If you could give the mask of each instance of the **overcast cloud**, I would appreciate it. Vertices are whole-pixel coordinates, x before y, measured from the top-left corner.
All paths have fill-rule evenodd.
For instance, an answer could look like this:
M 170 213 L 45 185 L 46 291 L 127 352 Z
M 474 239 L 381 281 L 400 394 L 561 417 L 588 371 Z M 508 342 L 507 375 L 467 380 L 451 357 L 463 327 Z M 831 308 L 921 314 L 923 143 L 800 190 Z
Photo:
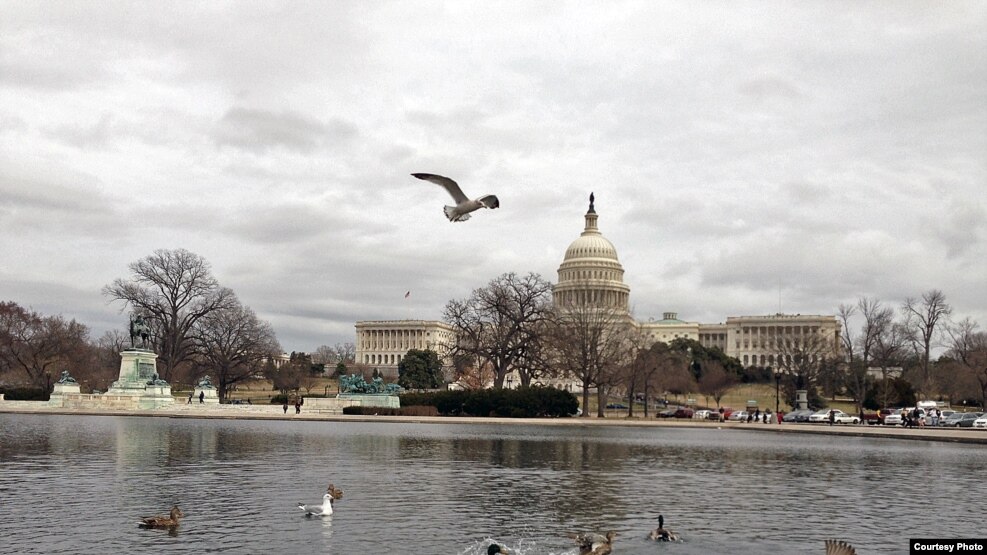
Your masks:
M 944 291 L 958 318 L 987 323 L 987 8 L 984 2 L 175 2 L 0 2 L 0 298 L 88 324 L 95 336 L 125 325 L 126 316 L 99 291 L 156 249 L 186 248 L 208 259 L 218 280 L 273 325 L 285 350 L 313 350 L 320 345 L 354 340 L 354 322 L 361 319 L 440 318 L 444 305 L 505 272 L 536 272 L 554 282 L 566 246 L 581 233 L 589 192 L 596 192 L 600 229 L 618 248 L 636 317 L 643 320 L 672 310 L 688 321 L 721 322 L 728 316 L 775 313 L 834 314 L 838 305 L 867 295 L 893 305 L 935 287 Z M 439 187 L 410 177 L 411 172 L 434 172 L 455 178 L 469 195 L 498 194 L 502 207 L 453 225 L 441 215 L 448 196 Z

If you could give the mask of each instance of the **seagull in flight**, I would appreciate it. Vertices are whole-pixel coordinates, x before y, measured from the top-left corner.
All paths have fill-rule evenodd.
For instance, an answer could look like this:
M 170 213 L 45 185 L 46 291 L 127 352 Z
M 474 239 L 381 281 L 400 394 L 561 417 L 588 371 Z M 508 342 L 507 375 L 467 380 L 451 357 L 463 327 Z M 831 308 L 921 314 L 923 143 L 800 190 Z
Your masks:
M 495 209 L 499 207 L 499 199 L 494 195 L 486 195 L 473 200 L 468 199 L 454 180 L 440 175 L 425 173 L 412 173 L 411 175 L 419 179 L 426 180 L 441 186 L 447 190 L 455 202 L 455 206 L 444 206 L 444 212 L 447 218 L 453 222 L 467 221 L 470 217 L 470 213 L 481 208 Z

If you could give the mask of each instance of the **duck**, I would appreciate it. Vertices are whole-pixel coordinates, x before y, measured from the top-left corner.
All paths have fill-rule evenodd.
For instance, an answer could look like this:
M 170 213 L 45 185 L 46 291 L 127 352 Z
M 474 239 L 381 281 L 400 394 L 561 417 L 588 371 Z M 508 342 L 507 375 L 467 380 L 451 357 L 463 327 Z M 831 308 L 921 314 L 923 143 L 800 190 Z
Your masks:
M 179 524 L 180 520 L 184 515 L 178 506 L 174 505 L 170 511 L 169 516 L 154 516 L 141 518 L 141 522 L 138 523 L 139 527 L 146 528 L 176 528 Z
M 343 498 L 343 491 L 337 488 L 331 483 L 330 483 L 325 494 L 321 505 L 305 505 L 299 502 L 298 507 L 306 513 L 306 516 L 327 516 L 333 514 L 333 501 Z
M 498 544 L 491 544 L 487 550 L 487 555 L 494 555 L 505 554 L 505 555 L 509 553 L 506 548 Z
M 825 550 L 826 555 L 856 555 L 856 549 L 846 542 L 828 539 L 829 540 L 825 540 L 826 552 Z
M 609 531 L 605 536 L 597 533 L 576 534 L 574 538 L 580 549 L 579 555 L 610 555 L 612 552 L 612 545 L 613 539 L 617 534 L 613 531 Z
M 648 538 L 654 541 L 680 541 L 680 538 L 674 531 L 663 528 L 664 520 L 663 516 L 659 513 L 658 520 L 658 528 L 650 532 Z

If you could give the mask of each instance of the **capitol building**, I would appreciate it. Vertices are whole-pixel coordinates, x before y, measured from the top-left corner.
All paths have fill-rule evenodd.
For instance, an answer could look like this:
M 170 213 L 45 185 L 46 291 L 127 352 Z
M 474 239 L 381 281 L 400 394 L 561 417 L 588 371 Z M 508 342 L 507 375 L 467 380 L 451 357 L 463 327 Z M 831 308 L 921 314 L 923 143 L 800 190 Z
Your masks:
M 661 320 L 633 321 L 630 314 L 630 289 L 624 282 L 624 272 L 615 247 L 599 230 L 593 197 L 591 193 L 589 208 L 584 217 L 584 230 L 566 249 L 558 271 L 558 281 L 553 287 L 553 301 L 557 306 L 606 307 L 628 315 L 630 322 L 640 333 L 656 342 L 669 342 L 677 338 L 685 338 L 697 341 L 705 347 L 717 347 L 729 356 L 737 358 L 743 366 L 774 366 L 782 344 L 785 340 L 818 335 L 837 352 L 839 344 L 840 325 L 834 315 L 777 314 L 727 317 L 724 323 L 706 324 L 681 320 L 675 312 L 665 312 Z M 444 356 L 455 342 L 455 333 L 451 326 L 441 321 L 407 320 L 361 321 L 356 323 L 356 362 L 378 368 L 386 374 L 396 376 L 398 363 L 409 349 L 431 349 Z M 518 380 L 508 379 L 507 384 L 518 384 Z

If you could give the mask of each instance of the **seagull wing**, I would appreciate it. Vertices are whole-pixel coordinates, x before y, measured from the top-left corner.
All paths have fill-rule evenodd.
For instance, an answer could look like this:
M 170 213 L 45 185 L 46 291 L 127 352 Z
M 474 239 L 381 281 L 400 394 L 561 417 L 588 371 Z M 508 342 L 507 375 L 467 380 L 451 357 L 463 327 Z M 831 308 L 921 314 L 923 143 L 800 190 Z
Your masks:
M 450 194 L 457 204 L 460 204 L 469 200 L 462 191 L 459 185 L 452 179 L 439 175 L 424 173 L 413 173 L 411 175 L 419 179 L 426 180 L 444 187 Z
M 491 209 L 495 209 L 499 207 L 499 199 L 494 195 L 486 195 L 477 199 L 481 204 L 487 208 Z
M 856 550 L 849 544 L 843 541 L 831 540 L 825 540 L 826 551 L 826 555 L 856 555 Z

